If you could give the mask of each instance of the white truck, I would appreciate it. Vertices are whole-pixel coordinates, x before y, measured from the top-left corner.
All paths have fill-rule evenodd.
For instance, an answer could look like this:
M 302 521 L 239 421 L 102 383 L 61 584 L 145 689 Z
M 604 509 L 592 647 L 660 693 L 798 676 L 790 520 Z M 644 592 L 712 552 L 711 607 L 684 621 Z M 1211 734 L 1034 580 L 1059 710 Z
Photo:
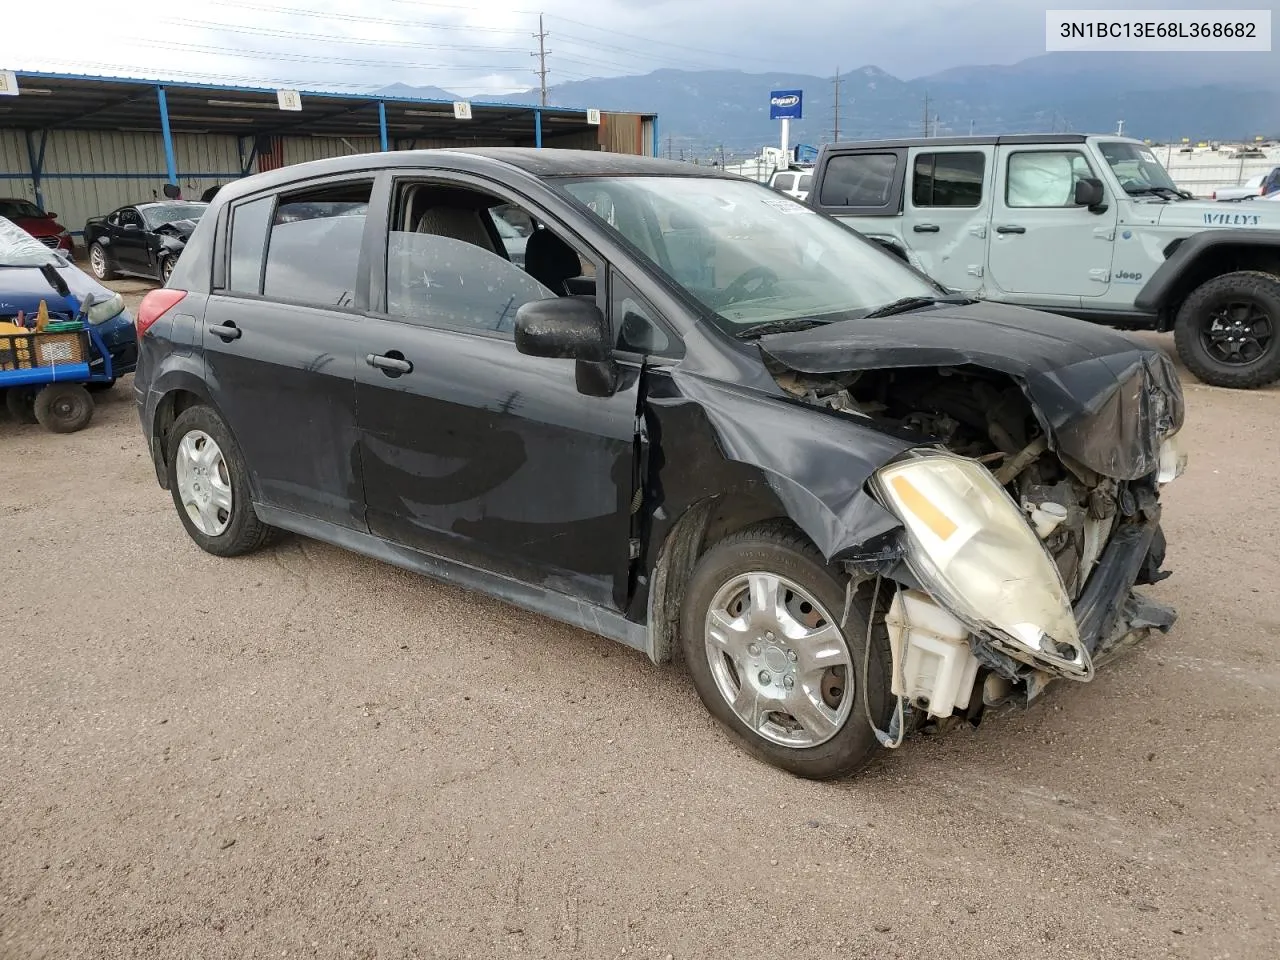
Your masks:
M 825 145 L 818 157 L 809 204 L 844 221 L 952 290 L 981 299 L 1011 303 L 1131 329 L 1172 330 L 1183 363 L 1206 384 L 1250 389 L 1280 380 L 1280 210 L 1269 204 L 1229 204 L 1196 200 L 1176 186 L 1149 148 L 1139 141 L 1113 136 L 1057 134 L 889 140 Z

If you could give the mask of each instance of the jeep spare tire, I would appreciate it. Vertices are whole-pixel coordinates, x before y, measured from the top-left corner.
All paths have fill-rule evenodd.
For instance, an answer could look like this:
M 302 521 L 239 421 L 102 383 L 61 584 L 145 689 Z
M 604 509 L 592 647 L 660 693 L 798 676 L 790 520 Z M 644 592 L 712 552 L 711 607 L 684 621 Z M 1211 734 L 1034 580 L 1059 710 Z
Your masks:
M 1280 379 L 1280 277 L 1259 271 L 1238 271 L 1211 279 L 1192 291 L 1179 310 L 1174 324 L 1175 341 L 1178 353 L 1185 364 L 1200 380 L 1211 385 L 1243 389 L 1259 388 Z

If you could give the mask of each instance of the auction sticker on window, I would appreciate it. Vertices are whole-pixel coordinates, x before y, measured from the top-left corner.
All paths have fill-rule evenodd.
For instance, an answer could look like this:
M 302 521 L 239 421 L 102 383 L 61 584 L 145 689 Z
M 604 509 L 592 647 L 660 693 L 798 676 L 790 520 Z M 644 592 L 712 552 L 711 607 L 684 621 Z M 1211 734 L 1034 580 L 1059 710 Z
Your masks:
M 784 214 L 793 215 L 813 212 L 811 209 L 799 203 L 787 200 L 774 198 L 764 198 L 761 202 L 780 211 Z
M 1046 11 L 1046 51 L 1182 52 L 1268 52 L 1272 50 L 1271 33 L 1272 10 L 1050 10 Z

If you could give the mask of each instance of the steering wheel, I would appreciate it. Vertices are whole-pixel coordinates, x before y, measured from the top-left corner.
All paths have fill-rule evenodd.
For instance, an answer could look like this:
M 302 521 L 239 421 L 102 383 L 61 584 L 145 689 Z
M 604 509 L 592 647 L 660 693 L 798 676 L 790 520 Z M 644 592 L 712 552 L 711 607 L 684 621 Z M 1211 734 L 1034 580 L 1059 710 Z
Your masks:
M 779 279 L 778 275 L 768 267 L 762 266 L 757 266 L 747 270 L 730 283 L 721 294 L 723 304 L 727 305 L 742 300 L 752 298 L 775 285 Z

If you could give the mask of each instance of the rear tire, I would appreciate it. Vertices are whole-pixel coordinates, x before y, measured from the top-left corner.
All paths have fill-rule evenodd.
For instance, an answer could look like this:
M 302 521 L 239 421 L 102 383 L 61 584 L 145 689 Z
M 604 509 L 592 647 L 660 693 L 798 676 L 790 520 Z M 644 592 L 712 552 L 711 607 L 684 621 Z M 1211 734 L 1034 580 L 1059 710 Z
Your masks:
M 247 554 L 259 549 L 269 540 L 272 529 L 260 521 L 252 504 L 247 466 L 233 435 L 219 416 L 208 406 L 193 406 L 179 414 L 167 436 L 166 465 L 168 486 L 180 519 L 189 536 L 202 549 L 216 556 L 231 557 Z M 200 468 L 196 476 L 189 476 L 179 462 L 184 440 L 208 460 L 195 465 Z M 229 509 L 218 511 L 217 500 L 209 497 L 211 490 L 221 491 L 229 500 Z M 190 468 L 189 457 L 183 452 L 184 463 Z M 197 522 L 202 522 L 210 529 L 202 530 Z
M 839 569 L 826 563 L 807 539 L 787 523 L 773 521 L 749 527 L 720 541 L 699 560 L 689 584 L 681 615 L 681 651 L 702 702 L 749 754 L 795 775 L 815 780 L 847 776 L 866 764 L 878 742 L 867 721 L 864 697 L 868 696 L 877 727 L 886 730 L 895 701 L 891 692 L 891 657 L 882 614 L 873 629 L 866 691 L 861 678 L 870 602 L 854 594 L 845 625 L 838 622 L 844 611 L 847 578 Z M 767 597 L 770 583 L 776 584 L 776 601 L 757 603 L 755 596 Z M 731 644 L 718 639 L 733 633 Z M 744 583 L 746 594 L 733 594 Z M 776 618 L 769 610 L 783 610 Z
M 34 414 L 38 422 L 53 433 L 70 433 L 79 431 L 88 425 L 94 413 L 94 401 L 82 384 L 51 384 L 40 389 L 34 399 Z
M 1211 279 L 1193 291 L 1179 309 L 1174 328 L 1176 349 L 1187 368 L 1205 383 L 1216 386 L 1251 390 L 1280 380 L 1280 277 L 1260 271 L 1238 271 Z
M 34 409 L 36 389 L 29 387 L 12 387 L 5 391 L 5 402 L 10 415 L 18 422 L 24 424 L 38 424 Z

